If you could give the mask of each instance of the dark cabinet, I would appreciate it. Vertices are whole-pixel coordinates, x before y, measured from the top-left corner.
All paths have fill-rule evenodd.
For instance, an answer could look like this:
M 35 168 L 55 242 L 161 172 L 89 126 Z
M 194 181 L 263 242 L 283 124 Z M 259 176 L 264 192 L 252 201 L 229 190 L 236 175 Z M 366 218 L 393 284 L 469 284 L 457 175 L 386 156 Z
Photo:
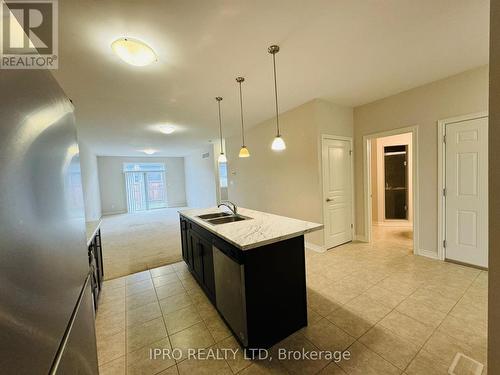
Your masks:
M 187 237 L 187 224 L 188 224 L 186 220 L 181 219 L 180 221 L 181 233 L 181 244 L 182 254 L 183 260 L 187 263 L 188 263 L 188 259 L 187 242 L 188 238 Z
M 190 224 L 188 220 L 180 219 L 181 238 L 181 242 L 182 254 L 183 259 L 188 266 L 191 271 L 193 268 L 193 239 L 191 235 Z
M 193 274 L 213 302 L 215 299 L 215 285 L 213 261 L 212 241 L 203 234 L 201 233 L 200 229 L 188 221 L 181 218 L 181 234 L 182 254 L 184 260 Z
M 193 259 L 192 266 L 193 271 L 200 281 L 203 281 L 203 248 L 202 244 L 201 239 L 192 228 L 188 232 L 191 238 Z
M 98 299 L 100 295 L 102 289 L 102 285 L 104 278 L 101 235 L 100 229 L 98 229 L 91 240 L 88 245 L 88 254 L 89 264 L 91 272 L 91 288 L 93 296 L 95 310 L 97 310 L 98 304 Z
M 201 251 L 202 256 L 203 272 L 203 281 L 208 293 L 214 297 L 215 297 L 215 288 L 214 267 L 213 254 L 212 243 L 202 238 L 200 238 L 199 246 Z

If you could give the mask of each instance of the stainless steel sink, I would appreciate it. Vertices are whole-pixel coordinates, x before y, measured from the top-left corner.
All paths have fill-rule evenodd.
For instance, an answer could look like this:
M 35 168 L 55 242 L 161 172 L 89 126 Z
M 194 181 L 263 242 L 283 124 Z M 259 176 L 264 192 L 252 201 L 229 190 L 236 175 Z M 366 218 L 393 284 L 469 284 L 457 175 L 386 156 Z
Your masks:
M 231 216 L 231 214 L 229 213 L 223 212 L 220 212 L 216 213 L 206 214 L 198 216 L 201 219 L 206 220 Z
M 220 213 L 216 213 L 201 215 L 197 217 L 212 225 L 218 225 L 228 223 L 241 221 L 251 219 L 250 217 L 245 216 L 237 214 L 237 215 L 232 214 L 225 212 L 218 212 Z
M 223 224 L 233 222 L 241 221 L 249 219 L 249 218 L 238 215 L 230 215 L 232 216 L 217 218 L 209 220 L 205 220 L 209 223 L 215 225 Z

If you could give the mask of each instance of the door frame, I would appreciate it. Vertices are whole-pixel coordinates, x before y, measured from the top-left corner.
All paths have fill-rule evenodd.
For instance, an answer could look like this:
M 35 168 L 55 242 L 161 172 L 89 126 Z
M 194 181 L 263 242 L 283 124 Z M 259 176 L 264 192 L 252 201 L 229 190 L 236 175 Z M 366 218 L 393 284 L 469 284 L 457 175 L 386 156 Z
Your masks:
M 419 203 L 419 191 L 418 144 L 418 125 L 414 126 L 399 128 L 386 131 L 368 134 L 363 136 L 363 182 L 364 212 L 365 236 L 363 240 L 368 243 L 372 242 L 372 192 L 371 169 L 371 142 L 373 139 L 407 133 L 412 133 L 412 198 L 413 216 L 412 220 L 413 232 L 413 250 L 414 254 L 429 256 L 424 250 L 419 249 L 420 226 L 419 223 L 420 214 Z
M 445 175 L 446 171 L 445 165 L 446 145 L 444 137 L 445 133 L 445 129 L 447 125 L 488 117 L 488 111 L 480 111 L 482 112 L 473 113 L 449 118 L 438 120 L 437 124 L 438 126 L 438 187 L 437 191 L 438 211 L 438 232 L 437 230 L 438 237 L 437 241 L 438 259 L 445 261 L 446 255 L 446 251 L 444 245 L 444 241 L 446 229 L 446 222 L 445 218 L 446 214 L 445 206 L 446 202 L 444 198 L 445 181 L 446 181 Z
M 351 192 L 351 241 L 355 240 L 355 211 L 354 196 L 355 192 L 354 181 L 354 176 L 353 137 L 340 136 L 328 134 L 321 134 L 321 138 L 320 157 L 320 169 L 322 198 L 321 205 L 323 223 L 326 223 L 325 217 L 326 213 L 324 209 L 324 203 L 327 197 L 324 187 L 323 162 L 323 148 L 325 140 L 334 140 L 347 141 L 349 142 L 351 163 L 350 168 Z M 324 251 L 328 249 L 326 242 L 326 230 L 323 230 Z

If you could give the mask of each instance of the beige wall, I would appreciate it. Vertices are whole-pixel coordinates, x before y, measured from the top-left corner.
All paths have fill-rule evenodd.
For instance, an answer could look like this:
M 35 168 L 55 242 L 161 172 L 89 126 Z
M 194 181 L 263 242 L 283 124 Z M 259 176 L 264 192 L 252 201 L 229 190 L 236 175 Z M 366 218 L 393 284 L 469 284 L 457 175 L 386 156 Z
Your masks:
M 86 221 L 98 220 L 101 216 L 101 208 L 100 191 L 98 173 L 97 157 L 84 142 L 79 142 L 80 159 L 82 178 L 82 185 L 83 189 Z
M 185 165 L 186 192 L 187 206 L 197 208 L 212 207 L 216 205 L 216 179 L 217 173 L 215 170 L 214 153 L 214 149 L 210 144 L 206 148 L 198 150 L 185 157 Z M 208 158 L 202 156 L 208 153 Z
M 125 181 L 123 171 L 123 163 L 130 162 L 157 162 L 164 163 L 166 168 L 167 197 L 168 205 L 172 207 L 183 206 L 187 205 L 186 204 L 184 166 L 184 158 L 180 157 L 128 157 L 98 156 L 98 166 L 102 213 L 107 214 L 120 213 L 127 212 L 127 207 Z
M 364 135 L 412 126 L 418 126 L 418 148 L 419 200 L 420 218 L 419 222 L 420 230 L 419 249 L 437 253 L 437 151 L 438 144 L 437 135 L 437 121 L 441 119 L 488 110 L 488 67 L 484 66 L 395 95 L 354 109 L 355 167 L 355 177 L 356 223 L 357 233 L 361 236 L 365 236 L 363 194 L 363 151 L 362 140 Z
M 246 131 L 246 142 L 251 154 L 251 158 L 239 159 L 238 154 L 241 145 L 241 135 L 227 138 L 226 142 L 229 171 L 229 199 L 241 206 L 310 221 L 323 223 L 321 172 L 321 146 L 320 137 L 322 133 L 335 135 L 352 136 L 352 109 L 331 104 L 325 101 L 316 99 L 280 115 L 280 125 L 287 148 L 283 153 L 271 151 L 271 143 L 275 135 L 275 119 L 268 120 Z M 317 232 L 306 236 L 307 240 L 318 245 L 323 245 L 323 233 Z
M 403 145 L 407 145 L 407 149 L 408 193 L 408 221 L 411 222 L 413 217 L 412 196 L 413 191 L 412 187 L 413 183 L 412 178 L 412 137 L 411 133 L 406 133 L 387 137 L 383 137 L 372 140 L 371 149 L 371 153 L 372 199 L 372 222 L 375 224 L 383 224 L 385 220 L 384 210 L 385 200 L 385 192 L 384 151 L 384 146 Z
M 500 334 L 500 253 L 499 249 L 500 237 L 500 197 L 498 193 L 500 189 L 500 153 L 498 145 L 500 144 L 500 1 L 491 1 L 490 48 L 490 99 L 489 126 L 489 248 L 489 294 L 488 299 L 489 303 L 488 310 L 488 374 L 500 374 Z

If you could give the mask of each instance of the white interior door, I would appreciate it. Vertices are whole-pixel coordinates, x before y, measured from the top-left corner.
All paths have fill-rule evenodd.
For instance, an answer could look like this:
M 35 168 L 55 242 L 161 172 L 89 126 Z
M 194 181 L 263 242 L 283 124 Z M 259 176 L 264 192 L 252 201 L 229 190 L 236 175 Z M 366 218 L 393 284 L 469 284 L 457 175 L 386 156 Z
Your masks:
M 446 259 L 452 260 L 483 267 L 488 267 L 488 134 L 488 118 L 478 118 L 470 120 L 449 124 L 445 128 L 445 187 L 446 191 L 445 202 L 445 249 Z
M 347 140 L 333 139 L 323 139 L 322 146 L 323 186 L 324 208 L 323 206 L 324 218 L 325 244 L 326 248 L 330 248 L 348 242 L 352 240 L 352 203 L 351 142 Z

